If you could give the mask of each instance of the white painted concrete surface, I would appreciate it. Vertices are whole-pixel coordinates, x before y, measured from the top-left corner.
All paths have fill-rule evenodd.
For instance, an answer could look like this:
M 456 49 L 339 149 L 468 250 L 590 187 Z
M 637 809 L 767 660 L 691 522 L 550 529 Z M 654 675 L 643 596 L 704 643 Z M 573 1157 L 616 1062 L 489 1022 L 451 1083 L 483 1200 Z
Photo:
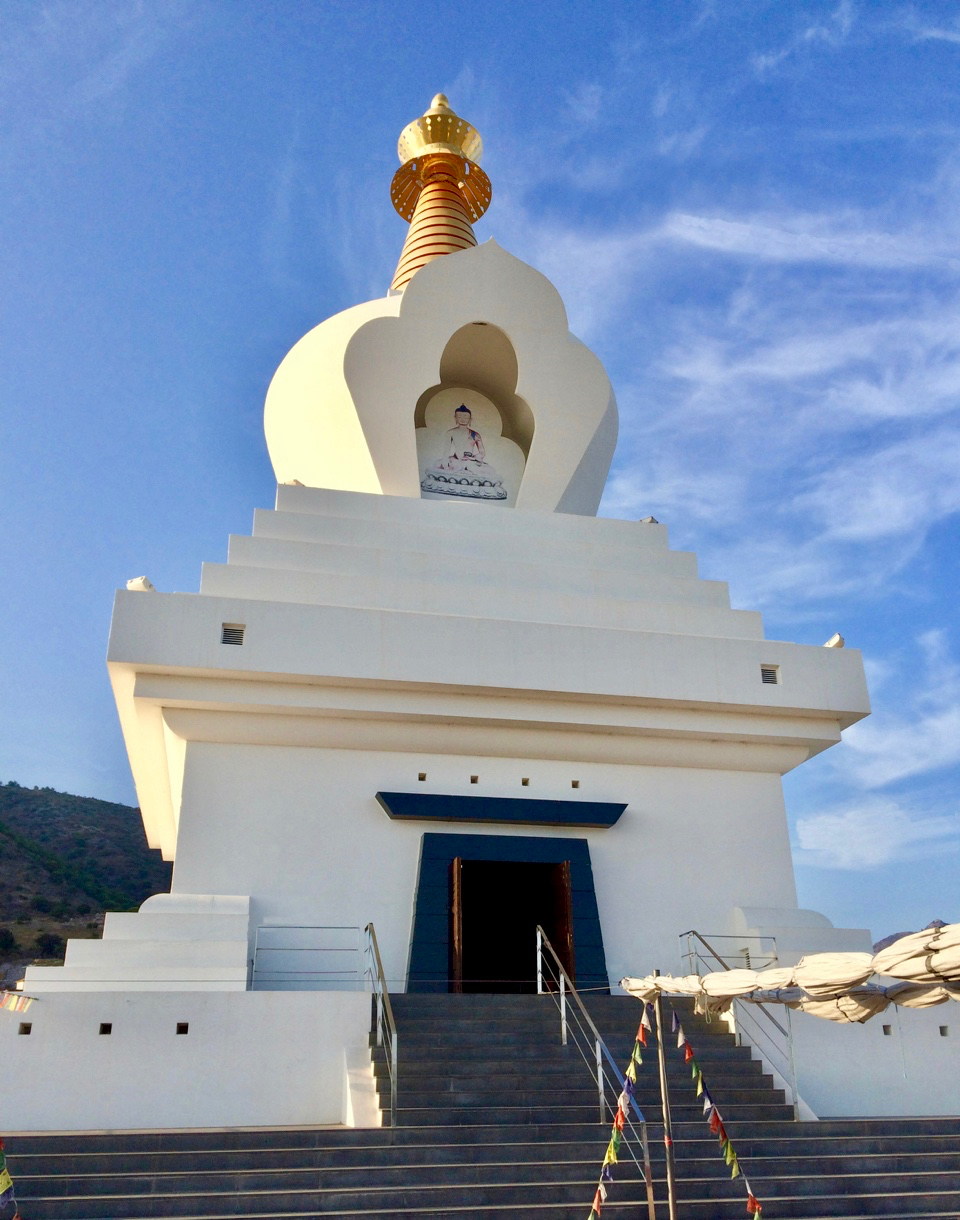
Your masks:
M 369 1028 L 370 996 L 358 992 L 120 993 L 89 993 L 43 996 L 24 1014 L 0 1013 L 0 1060 L 3 1064 L 3 1084 L 0 1090 L 0 1131 L 15 1131 L 340 1124 L 347 1116 L 345 1051 L 362 1056 Z M 23 1021 L 32 1025 L 28 1037 L 17 1033 Z M 98 1033 L 102 1022 L 113 1025 L 109 1036 Z M 187 1022 L 188 1034 L 177 1036 L 176 1025 Z
M 820 1117 L 855 1116 L 908 1116 L 957 1115 L 960 1111 L 960 1005 L 950 1002 L 928 1010 L 889 1009 L 865 1024 L 839 1025 L 804 1014 L 792 1014 L 799 1091 Z M 941 1036 L 941 1026 L 947 1029 L 947 1036 Z

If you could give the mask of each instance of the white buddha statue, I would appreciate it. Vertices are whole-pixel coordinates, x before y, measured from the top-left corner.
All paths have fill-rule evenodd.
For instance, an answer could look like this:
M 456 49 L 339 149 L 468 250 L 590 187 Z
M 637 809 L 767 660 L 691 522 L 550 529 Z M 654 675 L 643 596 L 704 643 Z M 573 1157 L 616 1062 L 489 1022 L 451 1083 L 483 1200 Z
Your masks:
M 454 412 L 454 427 L 445 432 L 443 453 L 437 462 L 425 470 L 421 485 L 422 490 L 431 493 L 478 499 L 503 500 L 508 497 L 500 475 L 495 468 L 488 464 L 481 435 L 472 426 L 472 412 L 462 403 Z

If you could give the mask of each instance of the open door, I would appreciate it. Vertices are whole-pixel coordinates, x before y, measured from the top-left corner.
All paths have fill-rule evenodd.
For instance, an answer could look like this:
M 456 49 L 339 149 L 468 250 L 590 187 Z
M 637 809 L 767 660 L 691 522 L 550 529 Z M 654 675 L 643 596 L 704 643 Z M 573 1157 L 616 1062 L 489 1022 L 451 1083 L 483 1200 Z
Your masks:
M 552 888 L 553 904 L 553 929 L 546 928 L 558 956 L 572 981 L 576 984 L 572 904 L 571 866 L 569 861 L 563 861 L 555 866 L 555 880 Z
M 451 932 L 450 939 L 451 953 L 450 970 L 451 990 L 459 995 L 463 990 L 463 862 L 461 857 L 455 857 L 451 862 Z
M 535 927 L 541 924 L 570 978 L 575 981 L 571 873 L 570 861 L 555 863 L 473 860 L 453 857 L 450 869 L 450 991 L 457 994 L 480 992 L 526 993 L 536 991 Z

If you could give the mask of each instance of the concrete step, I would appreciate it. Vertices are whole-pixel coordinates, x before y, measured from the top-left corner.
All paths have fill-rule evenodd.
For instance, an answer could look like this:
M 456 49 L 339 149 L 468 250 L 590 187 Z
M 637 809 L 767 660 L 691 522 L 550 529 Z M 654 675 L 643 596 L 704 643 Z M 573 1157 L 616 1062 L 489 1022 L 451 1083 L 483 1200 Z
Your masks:
M 506 1103 L 511 1109 L 518 1106 L 541 1107 L 547 1103 L 551 1109 L 566 1109 L 570 1107 L 598 1107 L 598 1089 L 588 1081 L 585 1086 L 552 1089 L 548 1098 L 544 1097 L 543 1089 L 534 1087 L 539 1081 L 520 1081 L 516 1088 L 500 1090 L 493 1086 L 484 1089 L 455 1087 L 434 1083 L 429 1087 L 409 1087 L 399 1094 L 400 1108 L 440 1107 L 473 1107 L 485 1109 L 501 1107 Z M 751 1089 L 739 1088 L 724 1112 L 733 1120 L 742 1108 L 784 1104 L 784 1091 L 761 1087 Z M 681 1122 L 684 1110 L 693 1107 L 702 1114 L 702 1107 L 693 1095 L 688 1098 L 673 1096 L 670 1109 Z M 637 1096 L 638 1104 L 651 1110 L 659 1101 L 659 1096 L 651 1091 L 640 1090 Z
M 32 1220 L 146 1220 L 160 1216 L 190 1219 L 347 1216 L 404 1220 L 480 1220 L 518 1217 L 585 1220 L 611 1125 L 599 1121 L 592 1070 L 575 1046 L 561 1047 L 554 996 L 397 996 L 394 1006 L 399 1032 L 399 1119 L 396 1130 L 284 1129 L 9 1137 L 8 1151 L 24 1212 Z M 769 1216 L 803 1220 L 933 1220 L 960 1216 L 960 1119 L 831 1120 L 799 1124 L 759 1062 L 720 1027 L 702 1021 L 682 1005 L 677 1008 L 749 1176 Z M 668 1063 L 682 1220 L 742 1220 L 746 1205 L 742 1182 L 732 1181 L 706 1125 L 689 1073 L 670 1041 Z M 591 996 L 587 1006 L 619 1064 L 626 1065 L 642 1009 L 625 997 Z M 655 1046 L 649 1046 L 641 1072 L 637 1099 L 647 1114 L 659 1220 L 666 1220 L 662 1136 Z M 623 1154 L 602 1215 L 646 1220 L 645 1192 L 628 1154 Z M 373 1052 L 379 1087 L 386 1089 L 383 1052 Z
M 572 1123 L 588 1123 L 592 1116 L 598 1116 L 598 1105 L 569 1105 L 561 1108 L 554 1106 L 544 1097 L 539 1105 L 497 1106 L 406 1106 L 401 1103 L 398 1107 L 398 1124 L 415 1126 L 430 1125 L 437 1123 L 456 1125 L 463 1124 L 479 1125 L 534 1124 L 549 1116 L 550 1120 L 565 1119 Z M 766 1121 L 787 1120 L 792 1117 L 792 1107 L 772 1102 L 768 1104 L 744 1105 L 731 1104 L 727 1108 L 732 1132 L 734 1119 Z M 703 1114 L 700 1107 L 673 1106 L 672 1111 L 677 1122 L 691 1122 Z

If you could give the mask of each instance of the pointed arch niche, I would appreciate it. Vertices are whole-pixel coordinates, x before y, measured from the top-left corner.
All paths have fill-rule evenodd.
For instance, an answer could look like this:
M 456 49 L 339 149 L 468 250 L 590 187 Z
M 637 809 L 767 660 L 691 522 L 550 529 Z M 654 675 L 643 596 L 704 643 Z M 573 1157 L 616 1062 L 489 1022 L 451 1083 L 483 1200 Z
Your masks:
M 461 327 L 450 337 L 441 356 L 438 382 L 423 392 L 417 401 L 414 413 L 422 498 L 450 500 L 459 499 L 511 507 L 515 504 L 534 433 L 534 416 L 527 402 L 517 394 L 518 360 L 510 339 L 502 329 L 480 320 Z M 455 415 L 459 406 L 466 406 L 472 416 Z M 480 438 L 478 447 L 466 430 L 467 423 L 471 432 Z M 467 460 L 458 457 L 466 444 Z

